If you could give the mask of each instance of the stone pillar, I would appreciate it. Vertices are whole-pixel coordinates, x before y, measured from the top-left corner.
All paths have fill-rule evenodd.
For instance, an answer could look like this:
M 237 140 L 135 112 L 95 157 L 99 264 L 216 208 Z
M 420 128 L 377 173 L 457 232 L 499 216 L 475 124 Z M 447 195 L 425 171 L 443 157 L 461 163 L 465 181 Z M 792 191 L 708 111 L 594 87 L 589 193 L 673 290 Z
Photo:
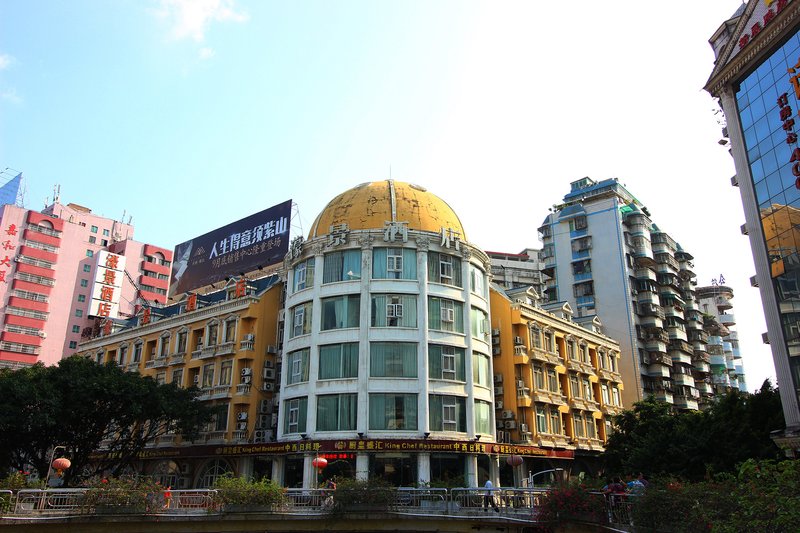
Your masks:
M 356 480 L 366 481 L 369 477 L 369 455 L 365 453 L 358 453 L 356 459 Z
M 430 483 L 431 477 L 431 453 L 420 453 L 417 457 L 417 469 L 418 477 L 417 481 L 420 486 Z

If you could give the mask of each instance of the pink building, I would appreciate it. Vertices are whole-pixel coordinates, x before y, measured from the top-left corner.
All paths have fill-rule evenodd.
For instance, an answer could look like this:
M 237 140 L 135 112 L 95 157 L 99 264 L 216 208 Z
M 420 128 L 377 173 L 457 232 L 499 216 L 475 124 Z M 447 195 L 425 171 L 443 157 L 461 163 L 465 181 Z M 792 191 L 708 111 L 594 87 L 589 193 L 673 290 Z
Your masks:
M 104 319 L 132 315 L 140 304 L 164 304 L 167 297 L 172 250 L 132 241 L 134 226 L 92 214 L 91 210 L 80 205 L 55 203 L 38 212 L 11 205 L 0 206 L 0 323 L 0 366 L 22 366 L 42 362 L 49 365 L 75 352 L 83 334 L 97 328 Z M 108 268 L 111 264 L 120 266 L 118 270 Z

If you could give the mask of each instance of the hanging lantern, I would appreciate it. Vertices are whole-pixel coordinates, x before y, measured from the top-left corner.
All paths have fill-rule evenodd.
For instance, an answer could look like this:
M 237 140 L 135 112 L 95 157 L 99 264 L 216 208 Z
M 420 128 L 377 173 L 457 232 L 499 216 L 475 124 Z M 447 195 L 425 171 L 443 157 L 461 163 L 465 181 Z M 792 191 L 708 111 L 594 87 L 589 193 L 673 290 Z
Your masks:
M 312 465 L 316 468 L 320 470 L 324 469 L 327 466 L 328 462 L 324 457 L 317 457 L 312 461 Z
M 511 455 L 507 457 L 506 461 L 509 466 L 515 467 L 523 464 L 523 457 L 522 457 L 518 455 Z
M 56 471 L 59 478 L 63 475 L 63 471 L 70 467 L 71 463 L 69 459 L 61 457 L 63 458 L 58 458 L 53 461 L 52 466 Z

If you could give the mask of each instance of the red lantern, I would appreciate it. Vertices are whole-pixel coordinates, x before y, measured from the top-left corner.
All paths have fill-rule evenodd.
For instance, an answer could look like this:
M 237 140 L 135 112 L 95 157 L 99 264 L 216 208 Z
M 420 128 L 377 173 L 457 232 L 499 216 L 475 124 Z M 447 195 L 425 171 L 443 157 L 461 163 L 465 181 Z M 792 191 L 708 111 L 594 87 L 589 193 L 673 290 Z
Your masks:
M 71 466 L 70 460 L 62 457 L 63 458 L 58 458 L 53 461 L 52 466 L 56 471 L 58 476 L 61 477 L 63 473 L 63 471 Z
M 316 468 L 320 470 L 324 469 L 327 466 L 328 462 L 324 457 L 317 457 L 312 461 L 312 465 Z
M 523 459 L 521 456 L 517 455 L 512 455 L 507 457 L 506 461 L 509 466 L 515 467 L 523 464 Z

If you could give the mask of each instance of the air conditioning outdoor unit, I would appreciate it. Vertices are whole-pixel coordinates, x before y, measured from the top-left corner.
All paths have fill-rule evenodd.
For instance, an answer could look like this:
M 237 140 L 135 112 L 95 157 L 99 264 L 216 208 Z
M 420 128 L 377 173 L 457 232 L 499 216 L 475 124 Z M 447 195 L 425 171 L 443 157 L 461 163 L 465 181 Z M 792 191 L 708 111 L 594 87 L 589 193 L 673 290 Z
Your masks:
M 269 382 L 265 382 L 262 386 L 262 390 L 270 392 L 274 390 L 274 383 Z
M 499 336 L 500 334 L 500 329 L 492 329 L 491 333 L 493 337 L 494 336 Z
M 247 422 L 240 422 L 238 423 L 237 424 L 237 430 L 240 431 L 246 431 L 247 429 Z
M 265 412 L 269 412 L 271 409 L 271 404 L 270 400 L 263 399 L 265 400 L 261 400 L 260 407 L 259 411 L 263 413 Z
M 504 410 L 502 413 L 501 417 L 504 419 L 513 419 L 514 417 L 514 412 L 511 410 Z
M 268 438 L 268 432 L 265 430 L 256 430 L 254 433 L 254 437 L 253 439 L 254 443 L 262 443 L 267 442 Z
M 493 346 L 492 350 L 492 354 L 495 355 L 500 355 L 501 351 L 500 347 L 498 346 Z
M 247 412 L 241 412 L 237 413 L 237 420 L 240 421 L 246 421 L 248 417 L 248 416 Z
M 241 376 L 250 376 L 252 373 L 252 369 L 250 368 L 242 368 L 241 372 Z
M 517 380 L 517 388 L 524 388 L 525 386 L 524 380 Z
M 528 427 L 527 424 L 520 424 L 520 432 L 523 433 L 529 433 Z
M 502 386 L 497 386 L 499 387 L 495 387 L 494 392 L 495 396 L 503 395 L 504 391 Z
M 275 345 L 268 345 L 267 348 L 266 352 L 269 354 L 273 354 L 277 353 L 277 346 Z
M 271 426 L 277 426 L 278 420 L 278 414 L 273 414 L 271 417 Z
M 494 374 L 494 383 L 502 383 L 503 381 L 503 375 L 501 374 Z
M 247 384 L 251 383 L 251 378 L 249 375 L 241 378 L 242 385 L 243 384 Z
M 273 368 L 274 365 L 272 361 L 270 360 L 266 360 L 264 363 L 264 367 L 267 368 Z
M 268 428 L 270 427 L 271 415 L 265 414 L 259 416 L 259 420 L 258 427 L 261 428 Z
M 498 409 L 503 409 L 504 405 L 504 404 L 503 400 L 497 400 L 495 403 L 495 408 Z
M 517 345 L 524 345 L 522 337 L 516 336 L 515 336 L 513 340 L 514 344 Z
M 247 341 L 254 341 L 254 335 L 250 333 L 251 334 L 245 334 L 244 336 L 244 340 Z
M 516 427 L 516 421 L 512 420 L 507 420 L 504 425 L 505 429 L 515 429 Z
M 265 368 L 264 370 L 263 368 L 263 378 L 266 380 L 274 380 L 275 376 L 275 374 L 274 370 L 269 368 Z

